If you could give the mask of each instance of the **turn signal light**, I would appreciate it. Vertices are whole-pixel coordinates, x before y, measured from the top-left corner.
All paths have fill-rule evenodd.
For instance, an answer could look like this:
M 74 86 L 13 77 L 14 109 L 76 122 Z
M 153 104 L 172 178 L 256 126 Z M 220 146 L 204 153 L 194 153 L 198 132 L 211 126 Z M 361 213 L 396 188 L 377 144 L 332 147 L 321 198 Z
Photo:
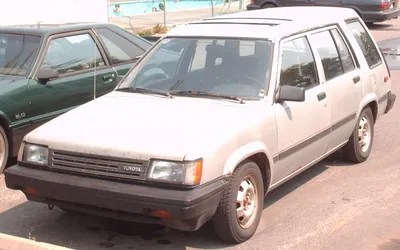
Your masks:
M 151 212 L 151 216 L 162 218 L 172 218 L 172 215 L 169 211 L 165 210 L 152 209 Z
M 34 195 L 35 193 L 36 195 L 36 190 L 30 187 L 26 187 L 21 190 L 25 193 Z

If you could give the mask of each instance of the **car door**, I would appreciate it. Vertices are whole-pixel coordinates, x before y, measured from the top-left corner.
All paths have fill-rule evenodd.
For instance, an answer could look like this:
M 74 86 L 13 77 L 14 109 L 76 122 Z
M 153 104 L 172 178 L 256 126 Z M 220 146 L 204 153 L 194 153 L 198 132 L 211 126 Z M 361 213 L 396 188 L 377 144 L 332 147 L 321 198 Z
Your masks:
M 316 48 L 320 59 L 316 62 L 322 65 L 323 71 L 321 74 L 323 77 L 322 85 L 326 85 L 326 93 L 331 105 L 331 121 L 332 125 L 331 136 L 329 143 L 328 150 L 331 150 L 339 146 L 348 140 L 354 128 L 357 116 L 358 108 L 363 96 L 363 90 L 361 82 L 361 75 L 360 70 L 356 65 L 353 55 L 351 51 L 337 26 L 331 26 L 310 34 L 310 42 L 312 46 Z
M 276 173 L 274 181 L 280 181 L 300 169 L 322 156 L 326 151 L 328 145 L 330 130 L 330 110 L 331 106 L 326 97 L 325 86 L 320 84 L 321 80 L 318 71 L 321 70 L 316 63 L 317 58 L 309 44 L 307 36 L 302 35 L 286 39 L 281 42 L 281 58 L 279 84 L 301 87 L 305 89 L 305 102 L 291 102 L 287 101 L 274 104 L 274 110 L 276 117 L 278 136 L 278 170 Z
M 349 20 L 346 24 L 350 31 L 349 38 L 352 37 L 356 46 L 354 46 L 358 51 L 361 68 L 366 76 L 363 78 L 366 79 L 363 87 L 364 87 L 365 94 L 371 93 L 375 93 L 378 99 L 378 103 L 379 107 L 377 117 L 383 114 L 387 103 L 387 94 L 391 87 L 390 75 L 385 63 L 383 57 L 378 48 L 366 26 L 362 24 L 360 20 Z
M 40 123 L 59 115 L 75 107 L 83 104 L 95 98 L 95 83 L 97 86 L 106 85 L 116 85 L 116 72 L 110 65 L 96 44 L 93 34 L 89 29 L 84 31 L 67 33 L 54 35 L 49 38 L 43 53 L 38 64 L 38 69 L 48 68 L 57 70 L 59 75 L 56 79 L 51 80 L 47 82 L 40 82 L 35 75 L 29 83 L 29 90 L 30 116 L 33 123 Z M 107 76 L 111 76 L 111 78 L 103 79 Z
M 146 42 L 140 41 L 134 42 L 133 34 L 129 39 L 115 31 L 109 29 L 104 27 L 105 28 L 96 28 L 95 31 L 100 40 L 103 47 L 104 47 L 110 62 L 113 66 L 119 76 L 124 76 L 151 45 Z M 99 96 L 112 90 L 116 87 L 115 86 L 109 85 L 103 85 L 101 88 L 100 85 L 97 89 L 97 93 Z M 137 45 L 140 42 L 141 46 Z

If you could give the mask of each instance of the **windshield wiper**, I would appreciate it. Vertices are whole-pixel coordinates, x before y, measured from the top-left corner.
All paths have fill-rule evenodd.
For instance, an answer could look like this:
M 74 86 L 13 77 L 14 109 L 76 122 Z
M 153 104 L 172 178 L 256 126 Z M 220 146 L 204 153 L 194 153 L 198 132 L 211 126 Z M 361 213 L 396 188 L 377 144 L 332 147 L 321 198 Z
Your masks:
M 169 98 L 173 98 L 173 97 L 170 93 L 161 91 L 154 90 L 142 88 L 130 87 L 126 87 L 122 88 L 119 88 L 116 90 L 123 91 L 137 93 L 145 93 L 156 94 L 168 97 Z
M 173 95 L 179 95 L 198 96 L 203 96 L 210 97 L 221 98 L 225 99 L 238 101 L 239 103 L 243 104 L 245 103 L 242 98 L 236 96 L 222 95 L 205 92 L 199 91 L 188 90 L 186 91 L 175 91 L 170 93 Z

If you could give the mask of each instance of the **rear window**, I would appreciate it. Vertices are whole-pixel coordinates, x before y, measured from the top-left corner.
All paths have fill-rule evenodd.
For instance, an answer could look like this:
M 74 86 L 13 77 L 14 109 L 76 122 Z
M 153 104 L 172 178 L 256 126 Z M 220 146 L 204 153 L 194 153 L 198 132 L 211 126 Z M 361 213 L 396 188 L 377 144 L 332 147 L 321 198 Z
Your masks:
M 378 49 L 375 45 L 371 37 L 367 32 L 365 28 L 363 27 L 359 21 L 352 21 L 347 23 L 348 26 L 352 32 L 356 39 L 370 68 L 373 68 L 378 65 L 382 63 L 382 60 L 379 54 Z
M 31 35 L 20 34 L 16 34 L 0 33 L 0 74 L 7 75 L 15 75 L 22 76 L 27 74 L 30 69 L 35 58 L 39 47 L 40 41 L 40 37 Z

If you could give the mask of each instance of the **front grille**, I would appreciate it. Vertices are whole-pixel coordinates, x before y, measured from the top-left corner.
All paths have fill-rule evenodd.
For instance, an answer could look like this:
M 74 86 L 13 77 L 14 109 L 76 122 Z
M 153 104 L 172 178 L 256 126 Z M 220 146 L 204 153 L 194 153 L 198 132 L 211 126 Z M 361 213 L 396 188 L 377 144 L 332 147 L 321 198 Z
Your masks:
M 148 161 L 133 160 L 121 159 L 109 157 L 76 153 L 50 150 L 50 158 L 49 165 L 51 169 L 66 172 L 73 172 L 85 175 L 109 177 L 117 179 L 123 179 L 142 180 L 146 178 L 146 172 L 148 164 Z

